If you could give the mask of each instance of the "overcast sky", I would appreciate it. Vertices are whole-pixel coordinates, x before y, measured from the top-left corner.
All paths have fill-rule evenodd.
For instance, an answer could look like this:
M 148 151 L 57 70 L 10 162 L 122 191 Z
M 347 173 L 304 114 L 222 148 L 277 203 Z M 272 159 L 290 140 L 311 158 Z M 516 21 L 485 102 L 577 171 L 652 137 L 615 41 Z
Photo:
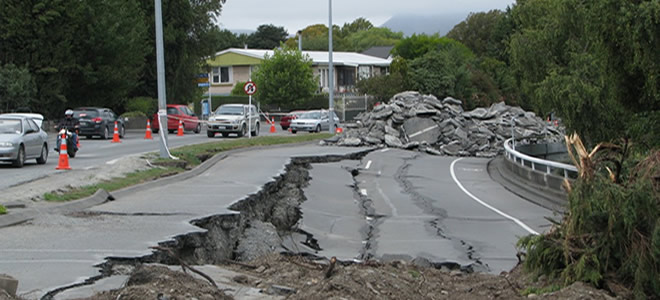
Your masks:
M 221 28 L 233 30 L 255 30 L 259 25 L 268 24 L 284 27 L 290 35 L 310 25 L 317 24 L 328 25 L 328 0 L 227 0 L 218 21 Z M 398 14 L 417 15 L 434 15 L 464 13 L 487 11 L 493 9 L 504 9 L 515 0 L 407 0 L 403 1 L 381 0 L 332 0 L 332 11 L 333 23 L 340 26 L 363 16 L 376 26 L 380 26 L 391 17 Z

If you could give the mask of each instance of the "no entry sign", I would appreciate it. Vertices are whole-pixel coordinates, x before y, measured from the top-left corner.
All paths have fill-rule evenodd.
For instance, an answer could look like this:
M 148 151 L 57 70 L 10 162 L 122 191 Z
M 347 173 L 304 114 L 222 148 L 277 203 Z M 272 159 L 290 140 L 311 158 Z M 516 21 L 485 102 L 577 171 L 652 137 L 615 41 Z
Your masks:
M 257 88 L 256 84 L 254 82 L 250 81 L 249 81 L 245 83 L 244 88 L 245 93 L 249 95 L 252 95 L 256 92 Z

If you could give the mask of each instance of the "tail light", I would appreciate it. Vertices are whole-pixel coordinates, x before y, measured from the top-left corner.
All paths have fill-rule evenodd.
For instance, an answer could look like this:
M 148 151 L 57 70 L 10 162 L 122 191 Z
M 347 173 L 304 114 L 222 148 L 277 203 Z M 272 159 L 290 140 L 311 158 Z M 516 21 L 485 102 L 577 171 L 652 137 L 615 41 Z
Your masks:
M 94 118 L 91 120 L 96 123 L 100 123 L 102 122 L 102 118 L 98 117 Z

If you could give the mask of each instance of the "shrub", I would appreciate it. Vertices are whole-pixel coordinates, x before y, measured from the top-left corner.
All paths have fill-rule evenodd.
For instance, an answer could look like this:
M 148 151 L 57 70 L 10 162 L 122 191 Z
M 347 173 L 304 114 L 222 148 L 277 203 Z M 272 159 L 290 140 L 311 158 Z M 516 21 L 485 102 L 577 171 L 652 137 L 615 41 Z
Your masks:
M 148 116 L 152 114 L 157 111 L 158 107 L 158 100 L 154 98 L 146 97 L 136 97 L 128 100 L 124 105 L 125 111 L 130 112 L 141 112 L 145 115 Z
M 0 205 L 0 215 L 4 214 L 8 213 L 7 212 L 6 208 L 2 205 Z
M 566 285 L 579 281 L 591 283 L 600 288 L 612 279 L 632 289 L 636 299 L 649 299 L 660 295 L 660 210 L 660 150 L 653 151 L 647 158 L 636 164 L 626 160 L 634 160 L 626 157 L 629 150 L 627 142 L 623 146 L 600 144 L 595 151 L 587 152 L 579 139 L 567 139 L 570 151 L 574 147 L 578 157 L 573 159 L 581 175 L 575 183 L 567 186 L 569 191 L 568 213 L 545 235 L 523 237 L 518 244 L 527 254 L 524 265 L 527 271 L 561 278 Z
M 246 82 L 241 81 L 237 81 L 233 88 L 232 89 L 230 94 L 233 96 L 242 96 L 246 95 L 246 94 L 243 88 Z
M 121 115 L 121 116 L 126 118 L 139 117 L 146 117 L 147 115 L 141 111 L 130 111 Z

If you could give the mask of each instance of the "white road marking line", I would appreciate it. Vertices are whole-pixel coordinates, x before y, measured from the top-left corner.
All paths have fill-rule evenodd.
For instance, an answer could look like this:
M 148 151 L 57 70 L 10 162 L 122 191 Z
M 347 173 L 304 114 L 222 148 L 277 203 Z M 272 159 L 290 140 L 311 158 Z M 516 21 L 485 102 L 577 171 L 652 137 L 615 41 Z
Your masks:
M 391 200 L 382 190 L 380 186 L 380 184 L 378 180 L 376 180 L 376 186 L 379 193 L 383 198 L 383 200 L 387 203 L 391 210 L 393 218 L 394 217 L 398 217 L 398 212 L 396 208 L 391 201 Z
M 373 161 L 369 160 L 366 165 L 365 168 L 365 169 L 369 169 L 372 163 L 372 162 Z
M 114 160 L 107 161 L 106 164 L 107 164 L 111 165 L 116 163 L 119 159 L 112 159 Z
M 409 138 L 412 138 L 416 136 L 424 133 L 439 127 L 437 124 L 422 130 L 409 135 Z
M 386 148 L 379 151 L 382 153 L 386 152 L 390 150 L 390 148 Z
M 538 235 L 539 233 L 530 228 L 530 227 L 521 221 L 511 216 L 488 204 L 478 198 L 472 194 L 466 189 L 464 187 L 458 180 L 455 174 L 454 167 L 457 162 L 464 158 L 458 158 L 453 161 L 450 166 L 450 172 L 453 179 L 460 189 L 471 198 L 480 204 L 500 215 L 512 221 L 518 225 L 531 234 Z

